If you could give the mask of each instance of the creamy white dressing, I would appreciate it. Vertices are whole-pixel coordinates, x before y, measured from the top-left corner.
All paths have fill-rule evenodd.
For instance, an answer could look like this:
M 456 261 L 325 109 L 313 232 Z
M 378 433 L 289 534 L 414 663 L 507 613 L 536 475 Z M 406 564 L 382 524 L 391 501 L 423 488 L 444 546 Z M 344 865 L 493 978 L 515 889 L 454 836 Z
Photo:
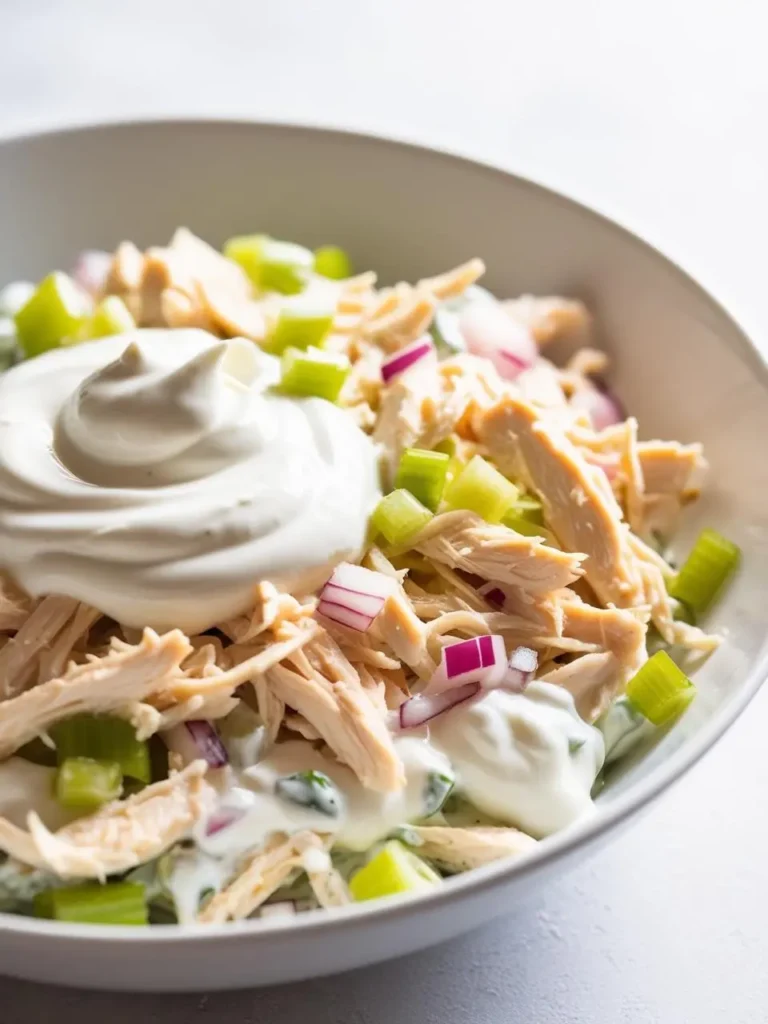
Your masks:
M 577 713 L 571 695 L 561 687 L 543 682 L 532 682 L 522 695 L 495 689 L 479 703 L 460 705 L 435 719 L 430 726 L 430 743 L 446 755 L 457 774 L 456 787 L 474 806 L 500 822 L 518 827 L 534 837 L 543 837 L 565 827 L 592 810 L 591 789 L 603 761 L 603 739 L 599 731 L 584 722 Z
M 221 342 L 198 330 L 146 330 L 54 351 L 21 364 L 0 377 L 0 562 L 30 594 L 60 593 L 83 600 L 127 625 L 199 631 L 249 607 L 255 582 L 266 579 L 287 589 L 309 591 L 321 584 L 333 562 L 359 555 L 364 543 L 368 517 L 380 495 L 375 448 L 344 412 L 322 399 L 295 400 L 268 391 L 278 376 L 278 362 L 245 340 Z
M 656 728 L 641 713 L 635 710 L 625 696 L 615 701 L 596 724 L 603 734 L 606 753 L 605 763 L 609 764 L 624 756 L 641 742 L 654 734 Z
M 77 817 L 77 813 L 64 809 L 55 798 L 54 789 L 56 769 L 35 764 L 20 757 L 12 757 L 0 764 L 0 816 L 22 828 L 26 828 L 28 814 L 34 810 L 49 829 L 55 830 L 69 823 Z
M 363 853 L 398 828 L 427 817 L 430 783 L 434 775 L 455 777 L 456 789 L 477 808 L 500 823 L 517 826 L 537 838 L 567 826 L 594 809 L 590 793 L 603 759 L 602 733 L 579 719 L 569 692 L 552 684 L 533 682 L 522 695 L 495 690 L 476 704 L 457 707 L 433 720 L 428 734 L 397 736 L 394 746 L 405 767 L 406 785 L 401 791 L 385 793 L 365 789 L 351 770 L 300 739 L 276 744 L 262 761 L 241 770 L 230 769 L 230 782 L 210 820 L 201 822 L 194 833 L 196 850 L 183 853 L 168 881 L 182 921 L 193 920 L 201 892 L 224 883 L 247 852 L 258 848 L 275 832 L 291 834 L 303 830 L 332 835 L 334 847 Z M 278 795 L 276 783 L 287 776 L 312 771 L 324 773 L 336 787 L 340 798 L 338 815 L 331 815 Z M 306 871 L 323 871 L 329 864 L 326 853 L 310 851 L 304 861 Z M 237 820 L 209 834 L 212 822 L 230 814 Z

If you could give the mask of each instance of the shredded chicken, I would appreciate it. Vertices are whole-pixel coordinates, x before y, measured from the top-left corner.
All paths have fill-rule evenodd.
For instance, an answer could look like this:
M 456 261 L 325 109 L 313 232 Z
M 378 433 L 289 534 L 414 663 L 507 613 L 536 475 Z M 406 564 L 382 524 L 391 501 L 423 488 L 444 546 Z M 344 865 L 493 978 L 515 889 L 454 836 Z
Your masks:
M 120 714 L 125 707 L 133 702 L 143 701 L 162 690 L 179 670 L 181 663 L 190 652 L 190 646 L 185 636 L 177 629 L 160 637 L 148 628 L 139 645 L 123 650 L 114 650 L 106 656 L 83 665 L 71 666 L 61 678 L 48 681 L 0 704 L 0 759 L 7 757 L 26 743 L 45 732 L 56 722 L 82 712 L 104 713 L 109 712 Z
M 587 722 L 594 722 L 623 690 L 623 679 L 617 658 L 610 652 L 586 654 L 565 665 L 559 666 L 541 676 L 541 680 L 561 686 L 570 692 L 573 697 L 578 714 Z
M 525 295 L 516 299 L 503 302 L 503 306 L 512 317 L 530 330 L 538 345 L 542 347 L 556 341 L 564 340 L 582 343 L 590 338 L 592 331 L 592 321 L 589 313 L 583 303 L 559 297 L 540 297 Z
M 269 898 L 289 877 L 295 870 L 303 866 L 303 857 L 307 850 L 324 851 L 328 842 L 310 832 L 301 832 L 289 837 L 279 833 L 272 836 L 263 847 L 249 858 L 240 872 L 222 891 L 211 897 L 197 917 L 200 923 L 222 923 L 246 918 Z
M 451 872 L 463 871 L 482 866 L 503 858 L 522 855 L 530 852 L 537 847 L 537 841 L 524 833 L 513 828 L 499 827 L 479 827 L 419 826 L 415 825 L 409 827 L 421 842 L 416 850 L 419 856 L 431 861 L 444 870 Z
M 582 555 L 571 553 L 580 550 L 576 544 L 567 551 L 561 551 L 543 544 L 541 539 L 522 536 L 502 525 L 487 524 L 475 513 L 464 511 L 454 511 L 435 516 L 413 541 L 413 546 L 428 558 L 477 575 L 484 579 L 512 584 L 531 593 L 544 593 L 566 586 L 579 577 Z
M 0 631 L 16 632 L 22 627 L 29 616 L 33 606 L 31 599 L 5 575 L 0 573 Z
M 278 591 L 276 587 L 268 582 L 261 582 L 256 587 L 254 605 L 250 612 L 219 624 L 219 629 L 234 642 L 240 644 L 248 643 L 268 629 L 278 628 L 283 621 L 296 622 L 313 614 L 316 602 L 312 600 L 301 602 L 291 595 Z
M 37 605 L 13 637 L 0 651 L 0 700 L 6 701 L 17 696 L 33 683 L 37 674 L 37 661 L 42 652 L 51 647 L 56 637 L 75 613 L 80 604 L 76 599 L 58 596 L 47 596 Z
M 158 856 L 189 834 L 194 825 L 211 811 L 215 801 L 215 790 L 204 780 L 207 767 L 205 761 L 195 761 L 181 772 L 146 787 L 139 793 L 125 800 L 114 801 L 93 814 L 79 819 L 54 833 L 50 832 L 34 811 L 28 815 L 28 831 L 22 830 L 0 817 L 0 848 L 22 863 L 49 871 L 62 878 L 95 878 L 103 881 L 109 875 L 125 871 Z
M 349 765 L 365 786 L 380 791 L 400 789 L 404 783 L 404 771 L 381 713 L 372 703 L 357 678 L 356 682 L 329 679 L 314 667 L 308 659 L 303 659 L 300 668 L 279 664 L 268 670 L 266 677 L 268 684 L 277 697 L 304 717 L 318 732 L 340 760 Z
M 502 472 L 523 478 L 542 500 L 546 522 L 567 551 L 584 551 L 586 558 L 583 568 L 586 578 L 602 603 L 626 607 L 643 603 L 642 584 L 629 547 L 628 528 L 605 478 L 591 467 L 564 433 L 541 418 L 533 407 L 513 397 L 505 397 L 483 418 L 480 434 Z

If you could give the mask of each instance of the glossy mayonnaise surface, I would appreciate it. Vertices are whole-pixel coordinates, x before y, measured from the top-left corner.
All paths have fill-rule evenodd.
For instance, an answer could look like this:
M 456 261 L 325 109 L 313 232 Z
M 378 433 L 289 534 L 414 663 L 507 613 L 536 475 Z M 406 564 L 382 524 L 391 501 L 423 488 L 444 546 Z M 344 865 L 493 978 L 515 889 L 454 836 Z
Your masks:
M 144 330 L 54 351 L 20 365 L 0 377 L 0 562 L 32 596 L 55 593 L 78 597 L 126 625 L 199 631 L 249 607 L 255 585 L 263 579 L 296 592 L 312 590 L 322 583 L 333 563 L 362 551 L 368 517 L 379 496 L 376 454 L 373 445 L 344 412 L 322 399 L 292 399 L 269 390 L 278 377 L 278 362 L 245 340 L 221 342 L 203 331 L 191 330 Z

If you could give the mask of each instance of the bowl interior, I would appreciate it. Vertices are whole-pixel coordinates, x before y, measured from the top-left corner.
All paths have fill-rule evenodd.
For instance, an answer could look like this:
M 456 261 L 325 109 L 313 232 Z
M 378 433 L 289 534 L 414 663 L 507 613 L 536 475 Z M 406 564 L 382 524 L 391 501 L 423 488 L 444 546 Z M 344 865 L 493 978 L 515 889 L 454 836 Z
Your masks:
M 0 145 L 1 282 L 69 267 L 82 248 L 112 248 L 125 237 L 141 245 L 165 243 L 175 227 L 183 223 L 216 245 L 232 234 L 261 230 L 313 246 L 332 241 L 349 248 L 359 269 L 376 268 L 384 281 L 414 280 L 480 254 L 488 263 L 487 285 L 499 295 L 559 293 L 584 297 L 598 317 L 604 345 L 613 359 L 613 380 L 628 409 L 638 417 L 642 437 L 703 441 L 712 468 L 705 499 L 692 511 L 677 546 L 682 553 L 701 525 L 713 525 L 743 546 L 745 567 L 713 618 L 713 626 L 727 633 L 727 643 L 697 676 L 701 695 L 688 714 L 645 756 L 613 774 L 600 799 L 607 804 L 693 739 L 744 686 L 750 668 L 764 655 L 767 614 L 760 597 L 768 566 L 765 493 L 768 482 L 768 461 L 761 457 L 762 439 L 768 435 L 766 376 L 762 362 L 729 317 L 697 286 L 660 255 L 608 221 L 559 196 L 501 172 L 431 152 L 357 136 L 292 128 L 226 123 L 159 123 L 108 127 L 16 140 Z

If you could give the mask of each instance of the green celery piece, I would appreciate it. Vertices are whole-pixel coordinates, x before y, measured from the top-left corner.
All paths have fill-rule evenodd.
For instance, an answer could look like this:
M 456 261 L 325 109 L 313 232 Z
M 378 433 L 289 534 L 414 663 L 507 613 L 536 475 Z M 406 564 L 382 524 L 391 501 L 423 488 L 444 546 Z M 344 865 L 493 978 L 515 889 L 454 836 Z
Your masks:
M 27 358 L 36 356 L 61 345 L 64 340 L 77 336 L 89 311 L 89 302 L 84 294 L 66 274 L 56 271 L 44 279 L 27 302 L 15 315 L 14 319 L 20 344 Z
M 409 491 L 425 506 L 432 511 L 436 511 L 446 485 L 447 475 L 451 459 L 449 454 L 441 452 L 409 448 L 402 453 L 395 481 L 395 488 L 403 488 Z
M 440 884 L 442 879 L 429 865 L 414 854 L 397 840 L 390 840 L 369 862 L 352 876 L 349 884 L 350 892 L 356 901 L 375 899 L 402 893 L 426 891 Z
M 532 521 L 518 511 L 517 506 L 514 506 L 504 514 L 500 522 L 510 529 L 524 536 L 537 537 L 543 537 L 544 539 L 551 540 L 551 534 L 543 527 Z
M 151 780 L 150 752 L 148 742 L 137 740 L 135 729 L 128 721 L 112 716 L 97 716 L 84 713 L 62 721 L 51 727 L 49 733 L 56 746 L 59 766 L 68 758 L 83 757 L 119 763 L 123 776 L 146 783 Z
M 352 267 L 350 258 L 346 251 L 336 246 L 324 246 L 315 250 L 314 257 L 314 272 L 322 276 L 334 280 L 342 280 L 352 276 Z
M 332 402 L 336 401 L 350 369 L 349 361 L 345 356 L 330 353 L 311 347 L 304 351 L 294 348 L 287 348 L 282 356 L 280 389 L 286 394 L 303 397 L 320 397 Z
M 282 308 L 266 339 L 264 350 L 274 355 L 282 355 L 288 347 L 304 350 L 311 346 L 318 348 L 330 330 L 333 322 L 333 313 L 326 313 L 287 308 Z
M 448 509 L 465 509 L 475 512 L 488 522 L 493 523 L 500 522 L 506 511 L 517 501 L 519 490 L 493 466 L 479 455 L 475 455 L 457 475 L 445 490 L 444 503 Z
M 682 602 L 698 616 L 702 615 L 709 609 L 740 564 L 741 556 L 740 548 L 712 529 L 705 529 L 698 537 L 688 557 L 668 587 L 671 596 Z
M 224 255 L 238 263 L 244 270 L 256 288 L 262 291 L 274 291 L 288 295 L 297 294 L 303 290 L 314 264 L 314 253 L 298 244 L 275 240 L 266 235 L 238 236 L 225 242 Z
M 34 916 L 73 923 L 105 924 L 138 926 L 148 924 L 148 917 L 144 885 L 136 882 L 116 882 L 104 884 L 89 884 L 46 890 L 34 897 Z
M 679 716 L 696 695 L 696 689 L 694 685 L 664 650 L 655 653 L 628 682 L 626 689 L 626 697 L 633 708 L 657 726 L 661 726 Z
M 383 535 L 389 544 L 399 546 L 405 544 L 414 536 L 433 518 L 433 514 L 408 491 L 403 489 L 396 489 L 381 499 L 371 517 L 371 526 Z
M 122 791 L 122 774 L 120 765 L 116 762 L 99 761 L 91 758 L 75 757 L 65 759 L 58 769 L 55 785 L 55 791 L 58 802 L 65 808 L 91 811 L 119 797 Z
M 526 519 L 531 523 L 542 526 L 544 525 L 543 508 L 542 504 L 539 500 L 528 495 L 521 495 L 515 503 L 514 508 L 521 517 Z
M 92 315 L 87 318 L 80 331 L 77 341 L 91 340 L 123 333 L 136 329 L 135 320 L 121 298 L 117 296 L 106 296 L 96 307 Z

